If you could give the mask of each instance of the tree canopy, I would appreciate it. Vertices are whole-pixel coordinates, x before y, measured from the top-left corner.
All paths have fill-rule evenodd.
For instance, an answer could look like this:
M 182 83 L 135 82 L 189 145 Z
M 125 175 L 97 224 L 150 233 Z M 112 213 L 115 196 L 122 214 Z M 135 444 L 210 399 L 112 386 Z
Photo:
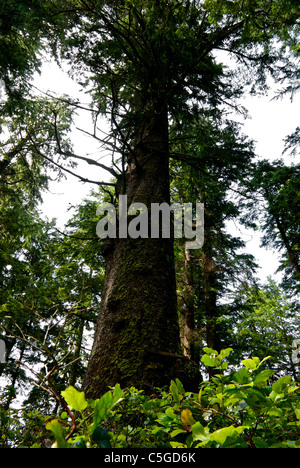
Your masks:
M 47 426 L 61 445 L 94 442 L 98 447 L 109 446 L 111 437 L 103 426 L 108 423 L 111 433 L 115 432 L 110 413 L 123 397 L 128 402 L 128 414 L 123 417 L 116 410 L 116 424 L 134 425 L 134 398 L 140 402 L 140 416 L 153 425 L 153 409 L 165 404 L 147 398 L 160 387 L 161 396 L 176 405 L 157 415 L 163 430 L 155 428 L 145 435 L 156 444 L 179 445 L 164 436 L 173 430 L 171 438 L 190 432 L 180 443 L 184 447 L 225 445 L 234 439 L 237 445 L 274 446 L 271 434 L 276 426 L 276 443 L 281 443 L 274 418 L 283 417 L 286 401 L 293 402 L 280 427 L 292 427 L 290 445 L 298 444 L 294 429 L 299 419 L 299 396 L 287 373 L 300 380 L 293 343 L 299 332 L 299 166 L 284 159 L 276 161 L 257 160 L 253 142 L 243 134 L 242 126 L 234 121 L 233 112 L 248 113 L 239 103 L 242 96 L 267 92 L 270 75 L 283 92 L 295 93 L 299 87 L 299 2 L 294 0 L 181 0 L 107 0 L 19 0 L 4 0 L 0 7 L 0 79 L 6 91 L 0 104 L 0 299 L 1 336 L 6 346 L 6 364 L 0 364 L 0 375 L 7 384 L 1 397 L 0 432 L 3 446 L 35 443 L 22 426 L 15 423 L 12 404 L 21 388 L 24 392 L 23 419 L 38 432 L 48 415 L 54 414 L 70 420 L 73 428 L 67 437 L 57 420 Z M 110 202 L 120 211 L 119 195 L 150 207 L 151 203 L 205 203 L 205 242 L 201 249 L 188 251 L 181 240 L 161 236 L 157 239 L 98 239 L 96 232 L 98 203 Z M 67 172 L 96 190 L 80 205 L 61 233 L 53 221 L 42 220 L 38 206 L 52 176 L 61 180 Z M 258 282 L 255 260 L 241 239 L 227 231 L 227 220 L 263 231 L 263 244 L 281 251 L 282 285 L 270 279 L 266 285 Z M 38 93 L 31 80 L 47 56 L 56 60 L 85 91 L 91 102 L 87 105 L 72 97 Z M 92 129 L 81 131 L 99 144 L 99 155 L 80 154 L 71 142 L 75 115 L 80 108 L 92 114 Z M 83 435 L 69 406 L 81 413 L 92 433 Z M 286 149 L 297 155 L 299 131 L 286 138 Z M 80 160 L 94 168 L 90 179 L 81 173 L 77 165 Z M 266 431 L 257 431 L 261 413 L 269 417 Z M 190 411 L 179 405 L 187 400 L 186 387 L 193 393 Z M 212 429 L 197 414 L 205 406 Z M 112 156 L 108 165 L 101 158 L 103 149 Z M 100 126 L 103 116 L 110 126 L 106 134 Z M 248 428 L 242 424 L 244 416 L 251 421 Z M 109 173 L 110 180 L 105 183 L 102 171 Z M 229 419 L 238 429 L 225 426 Z M 176 413 L 181 415 L 181 427 L 176 419 Z M 72 439 L 77 430 L 80 441 Z M 241 360 L 245 367 L 236 371 Z M 219 394 L 226 395 L 226 406 Z M 202 384 L 208 374 L 210 381 Z

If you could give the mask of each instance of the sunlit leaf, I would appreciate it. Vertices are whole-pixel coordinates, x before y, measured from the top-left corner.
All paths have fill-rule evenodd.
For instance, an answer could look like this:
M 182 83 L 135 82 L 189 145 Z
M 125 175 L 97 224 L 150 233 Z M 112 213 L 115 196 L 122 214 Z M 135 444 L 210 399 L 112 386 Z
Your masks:
M 196 421 L 194 419 L 191 410 L 187 408 L 186 408 L 182 410 L 181 415 L 181 421 L 185 430 L 191 433 L 193 424 L 195 424 Z
M 70 386 L 64 391 L 62 392 L 61 393 L 63 397 L 67 403 L 73 410 L 78 411 L 82 411 L 86 409 L 88 405 L 88 403 L 86 399 L 85 398 L 84 392 L 80 392 L 75 389 L 74 387 Z

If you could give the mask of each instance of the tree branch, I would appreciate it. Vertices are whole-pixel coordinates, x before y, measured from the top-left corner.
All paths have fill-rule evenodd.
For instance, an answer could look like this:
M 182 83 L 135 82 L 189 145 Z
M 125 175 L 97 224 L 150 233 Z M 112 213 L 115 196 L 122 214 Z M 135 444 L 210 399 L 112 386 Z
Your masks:
M 99 240 L 99 237 L 83 237 L 67 234 L 63 232 L 56 228 L 54 228 L 59 234 L 69 238 L 80 240 L 84 240 L 88 241 L 93 240 Z
M 118 175 L 113 169 L 106 166 L 90 158 L 82 156 L 77 155 L 74 153 L 70 151 L 63 151 L 60 141 L 57 125 L 57 114 L 56 112 L 54 113 L 55 117 L 54 126 L 55 134 L 55 138 L 58 146 L 59 154 L 63 156 L 71 157 L 75 159 L 81 160 L 89 164 L 90 165 L 94 165 L 101 168 L 101 169 L 105 170 L 115 177 L 118 177 Z M 81 131 L 86 133 L 88 133 L 83 130 L 79 129 Z
M 88 164 L 90 165 L 94 165 L 103 169 L 110 173 L 112 176 L 117 177 L 119 177 L 118 176 L 117 172 L 113 169 L 106 166 L 90 158 L 82 156 L 77 155 L 69 151 L 65 152 L 61 151 L 60 154 L 64 156 L 68 156 L 73 158 L 76 159 L 84 161 Z
M 109 182 L 100 182 L 91 180 L 87 178 L 83 177 L 64 167 L 47 156 L 40 151 L 37 147 L 35 142 L 31 139 L 32 142 L 37 153 L 42 157 L 57 167 L 61 170 L 68 173 L 73 176 L 79 179 L 81 182 L 94 184 L 100 186 L 110 186 L 115 187 L 116 185 L 115 183 Z

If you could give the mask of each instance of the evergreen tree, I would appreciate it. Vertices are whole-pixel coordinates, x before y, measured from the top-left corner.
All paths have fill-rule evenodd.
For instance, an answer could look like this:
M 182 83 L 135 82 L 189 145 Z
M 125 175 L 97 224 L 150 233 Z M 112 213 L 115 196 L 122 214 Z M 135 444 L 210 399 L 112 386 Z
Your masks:
M 246 218 L 261 226 L 260 228 L 264 234 L 262 240 L 262 246 L 274 248 L 282 253 L 280 270 L 284 272 L 284 283 L 291 294 L 297 295 L 299 292 L 300 267 L 299 252 L 299 228 L 300 208 L 299 195 L 300 191 L 299 178 L 299 165 L 292 164 L 287 166 L 282 159 L 273 163 L 266 161 L 262 161 L 255 166 L 252 179 L 248 186 L 250 193 L 253 192 L 253 202 L 248 202 Z
M 54 226 L 54 222 L 48 223 L 39 219 L 36 213 L 23 212 L 21 220 L 14 219 L 14 225 L 22 231 L 16 233 L 12 252 L 5 252 L 4 265 L 1 271 L 1 303 L 0 308 L 1 328 L 1 336 L 6 342 L 6 364 L 0 366 L 0 374 L 15 392 L 10 392 L 3 406 L 7 409 L 16 395 L 26 388 L 24 407 L 36 408 L 48 414 L 56 411 L 60 402 L 59 393 L 69 385 L 81 386 L 91 346 L 86 340 L 93 330 L 100 304 L 100 295 L 103 283 L 103 259 L 97 252 L 98 239 L 94 232 L 94 223 L 90 213 L 95 213 L 96 202 L 88 202 L 80 207 L 79 213 L 71 219 L 66 235 L 59 233 Z M 92 220 L 88 224 L 86 218 Z
M 184 138 L 174 146 L 172 156 L 179 155 L 184 162 L 172 164 L 172 199 L 182 202 L 190 201 L 194 203 L 201 201 L 205 203 L 204 244 L 201 250 L 187 251 L 177 246 L 177 263 L 179 295 L 179 305 L 184 311 L 183 325 L 181 333 L 186 353 L 199 364 L 199 352 L 201 347 L 207 346 L 218 351 L 227 346 L 227 331 L 223 323 L 223 316 L 235 312 L 236 306 L 234 298 L 234 290 L 245 282 L 255 281 L 253 275 L 256 266 L 252 256 L 241 251 L 246 246 L 242 240 L 229 234 L 226 222 L 238 220 L 241 214 L 240 201 L 252 169 L 254 155 L 252 145 L 241 133 L 239 127 L 232 122 L 214 116 L 214 119 L 194 123 L 187 121 L 185 130 L 191 136 L 195 131 L 195 140 L 192 145 Z
M 235 314 L 234 325 L 232 328 L 232 345 L 235 350 L 235 358 L 237 363 L 241 358 L 247 358 L 251 355 L 269 357 L 268 366 L 279 376 L 287 375 L 292 375 L 295 380 L 299 380 L 299 370 L 297 365 L 292 358 L 293 348 L 292 343 L 298 335 L 299 329 L 299 305 L 297 308 L 285 293 L 284 289 L 277 285 L 275 281 L 269 278 L 267 283 L 259 287 L 245 287 L 245 285 L 237 291 L 237 298 L 240 304 L 239 311 Z
M 113 165 L 106 170 L 117 179 L 109 184 L 116 187 L 116 196 L 127 195 L 129 205 L 134 202 L 144 203 L 149 209 L 151 203 L 170 202 L 169 162 L 172 155 L 170 151 L 170 123 L 196 115 L 204 115 L 210 109 L 217 111 L 227 105 L 234 106 L 234 99 L 252 86 L 252 92 L 266 88 L 266 77 L 269 72 L 279 81 L 289 77 L 295 68 L 292 52 L 297 53 L 299 25 L 299 8 L 297 2 L 290 0 L 267 1 L 263 0 L 229 2 L 225 0 L 189 1 L 157 0 L 153 2 L 134 0 L 119 1 L 85 0 L 46 0 L 40 10 L 32 1 L 26 11 L 25 21 L 27 37 L 36 37 L 36 31 L 43 46 L 47 44 L 58 61 L 67 60 L 72 67 L 72 75 L 87 88 L 93 99 L 94 130 L 90 134 L 113 151 Z M 84 385 L 88 396 L 98 397 L 110 386 L 120 382 L 123 386 L 135 384 L 150 390 L 155 386 L 169 383 L 170 376 L 177 374 L 184 361 L 176 357 L 180 351 L 173 246 L 173 239 L 118 239 L 106 243 L 103 250 L 106 260 L 106 275 L 94 345 Z M 54 152 L 50 156 L 35 143 L 38 155 L 45 161 L 61 169 L 65 160 L 82 159 L 102 171 L 103 165 L 98 161 L 79 156 L 64 144 L 64 137 L 54 117 L 52 128 Z M 104 139 L 96 128 L 99 114 L 106 114 L 111 124 L 111 134 Z M 226 68 L 216 54 L 225 50 L 235 61 L 233 68 Z M 192 165 L 198 157 L 193 155 L 188 161 Z M 40 21 L 33 28 L 33 19 L 38 16 Z M 96 176 L 95 184 L 102 185 L 101 179 Z M 211 278 L 208 290 L 215 289 Z M 181 138 L 179 129 L 174 138 Z M 208 171 L 211 163 L 210 159 L 206 162 Z

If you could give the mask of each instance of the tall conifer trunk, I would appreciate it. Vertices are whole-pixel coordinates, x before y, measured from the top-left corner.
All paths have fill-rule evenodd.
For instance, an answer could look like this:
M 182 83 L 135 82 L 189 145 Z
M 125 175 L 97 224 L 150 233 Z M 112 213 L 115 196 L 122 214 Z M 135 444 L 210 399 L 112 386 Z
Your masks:
M 169 384 L 172 376 L 172 368 L 176 367 L 181 359 L 175 356 L 180 352 L 173 245 L 173 239 L 144 239 L 118 239 L 108 241 L 105 247 L 106 265 L 106 274 L 101 309 L 97 325 L 92 352 L 85 379 L 84 386 L 87 396 L 95 398 L 102 394 L 108 387 L 119 383 L 123 386 L 133 385 L 150 391 L 153 387 Z M 150 220 L 150 203 L 170 203 L 168 140 L 168 124 L 167 107 L 156 108 L 141 125 L 134 150 L 134 160 L 129 161 L 128 168 L 121 193 L 128 196 L 128 207 L 134 202 L 143 203 L 147 206 Z

